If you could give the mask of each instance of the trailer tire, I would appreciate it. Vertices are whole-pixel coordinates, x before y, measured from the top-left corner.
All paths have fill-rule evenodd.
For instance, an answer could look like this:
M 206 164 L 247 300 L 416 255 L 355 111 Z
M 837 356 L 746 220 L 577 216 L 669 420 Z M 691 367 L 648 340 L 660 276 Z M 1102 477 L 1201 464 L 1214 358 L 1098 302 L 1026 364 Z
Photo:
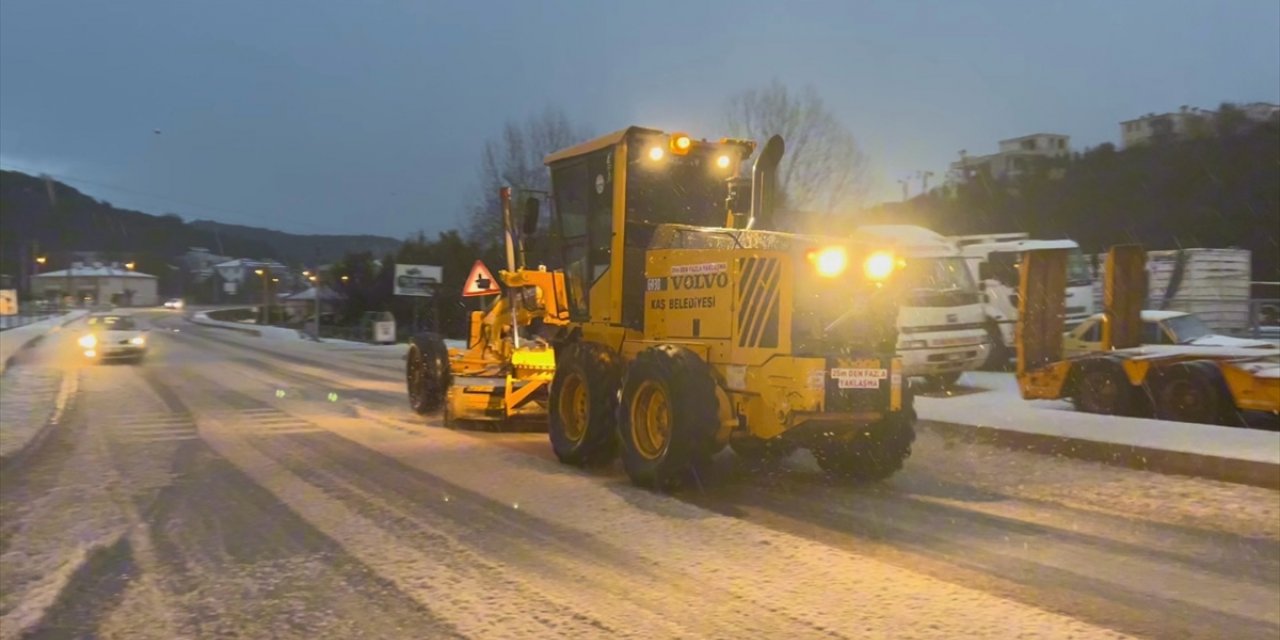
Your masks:
M 1119 362 L 1112 358 L 1093 358 L 1080 362 L 1072 380 L 1072 403 L 1077 411 L 1106 415 L 1131 416 L 1137 412 L 1138 402 L 1136 389 L 1130 383 Z
M 901 469 L 906 459 L 910 456 L 915 436 L 912 411 L 904 410 L 892 414 L 876 423 L 857 430 L 851 437 L 832 438 L 813 447 L 812 452 L 820 468 L 835 479 L 858 482 L 872 482 L 886 479 Z
M 1202 360 L 1175 364 L 1162 371 L 1155 392 L 1155 404 L 1158 419 L 1207 424 L 1232 425 L 1238 424 L 1237 415 L 1230 400 L 1231 396 L 1220 371 L 1214 363 Z
M 622 458 L 627 474 L 635 485 L 666 491 L 677 489 L 701 465 L 708 461 L 714 449 L 719 416 L 715 379 L 711 368 L 702 358 L 688 349 L 671 345 L 659 345 L 642 350 L 628 367 L 619 408 L 618 431 L 622 445 Z
M 443 406 L 447 392 L 452 380 L 449 363 L 448 350 L 441 336 L 433 333 L 425 333 L 412 337 L 408 355 L 406 359 L 406 384 L 411 407 L 417 414 L 427 414 L 438 410 Z
M 577 465 L 605 463 L 613 460 L 616 455 L 616 407 L 622 367 L 616 354 L 606 346 L 595 342 L 571 342 L 558 350 L 556 368 L 549 395 L 549 438 L 554 452 L 561 463 Z

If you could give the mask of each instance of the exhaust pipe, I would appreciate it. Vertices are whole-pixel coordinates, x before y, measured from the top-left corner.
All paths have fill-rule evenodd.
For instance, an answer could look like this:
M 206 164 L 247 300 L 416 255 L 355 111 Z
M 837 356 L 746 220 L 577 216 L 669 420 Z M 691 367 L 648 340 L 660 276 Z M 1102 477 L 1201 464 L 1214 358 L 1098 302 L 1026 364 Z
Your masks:
M 769 138 L 754 163 L 752 169 L 752 193 L 749 218 L 745 229 L 761 228 L 770 231 L 774 225 L 774 200 L 776 192 L 777 169 L 785 149 L 784 139 L 776 134 Z

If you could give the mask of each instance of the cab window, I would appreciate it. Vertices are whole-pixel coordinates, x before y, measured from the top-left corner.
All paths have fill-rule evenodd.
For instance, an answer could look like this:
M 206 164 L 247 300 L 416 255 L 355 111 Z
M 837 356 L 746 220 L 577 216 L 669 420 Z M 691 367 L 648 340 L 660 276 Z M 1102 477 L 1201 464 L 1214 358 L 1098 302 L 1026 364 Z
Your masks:
M 1093 322 L 1088 324 L 1080 335 L 1079 339 L 1085 342 L 1094 343 L 1101 342 L 1101 323 L 1097 322 Z

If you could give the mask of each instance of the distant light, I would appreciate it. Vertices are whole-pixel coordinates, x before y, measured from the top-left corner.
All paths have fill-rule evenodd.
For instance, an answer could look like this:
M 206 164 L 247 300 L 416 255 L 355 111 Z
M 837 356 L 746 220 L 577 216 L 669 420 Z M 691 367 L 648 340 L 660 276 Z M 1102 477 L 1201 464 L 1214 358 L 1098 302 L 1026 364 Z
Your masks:
M 304 270 L 303 272 L 302 270 L 302 274 L 307 277 L 311 277 L 312 273 L 308 270 Z
M 717 158 L 716 163 L 719 168 L 728 168 L 731 163 L 731 158 L 727 155 L 721 155 Z
M 275 392 L 276 397 L 279 398 L 283 398 L 287 395 L 286 394 L 285 390 L 281 389 L 277 389 Z
M 339 398 L 338 394 L 335 392 L 329 392 L 327 397 L 330 402 L 337 402 Z
M 662 160 L 665 154 L 664 150 L 661 147 L 655 146 L 649 150 L 649 158 L 654 161 L 658 161 Z
M 44 256 L 40 256 L 35 259 L 37 263 L 42 265 L 46 263 L 48 258 Z
M 130 270 L 132 270 L 136 267 L 136 263 L 131 261 L 126 263 L 125 262 L 125 267 Z
M 254 273 L 257 275 L 261 275 L 260 276 L 264 274 L 264 270 L 262 269 L 255 269 Z
M 349 281 L 349 276 L 344 275 L 340 277 L 342 281 L 345 282 Z

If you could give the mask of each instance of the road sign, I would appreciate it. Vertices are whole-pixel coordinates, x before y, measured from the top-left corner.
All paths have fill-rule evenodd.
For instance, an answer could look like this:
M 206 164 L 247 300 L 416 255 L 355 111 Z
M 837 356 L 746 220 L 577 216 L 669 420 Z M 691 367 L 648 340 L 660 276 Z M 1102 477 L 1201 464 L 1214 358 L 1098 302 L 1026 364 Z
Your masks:
M 492 274 L 481 261 L 477 260 L 473 266 L 467 279 L 462 293 L 463 297 L 483 296 L 500 294 L 501 290 Z
M 394 287 L 394 294 L 402 296 L 416 296 L 429 297 L 434 295 L 435 288 L 442 280 L 443 267 L 430 265 L 396 264 Z

